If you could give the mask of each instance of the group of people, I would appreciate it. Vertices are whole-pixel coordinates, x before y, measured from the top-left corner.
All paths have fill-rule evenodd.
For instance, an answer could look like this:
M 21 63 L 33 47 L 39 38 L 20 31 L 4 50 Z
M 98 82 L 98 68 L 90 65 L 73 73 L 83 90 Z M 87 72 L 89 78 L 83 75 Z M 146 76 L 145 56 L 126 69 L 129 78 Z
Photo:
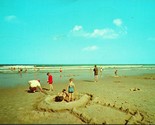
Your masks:
M 73 95 L 75 91 L 75 85 L 73 81 L 73 78 L 70 78 L 69 80 L 69 84 L 68 84 L 66 89 L 63 89 L 61 93 L 58 94 L 58 96 L 56 96 L 55 101 L 61 101 L 63 100 L 68 101 L 72 101 L 74 99 Z M 34 92 L 38 91 L 38 89 L 42 92 L 44 92 L 41 86 L 40 81 L 41 80 L 31 80 L 27 83 L 29 84 L 29 88 L 30 92 L 34 93 Z M 47 82 L 49 85 L 49 91 L 53 91 L 54 90 L 53 85 L 53 77 L 48 71 L 47 75 L 48 77 Z
M 75 85 L 73 81 L 73 78 L 70 78 L 69 80 L 69 84 L 68 84 L 66 89 L 63 89 L 61 93 L 58 93 L 58 96 L 55 97 L 55 101 L 57 102 L 64 101 L 62 100 L 69 102 L 74 100 L 75 98 L 73 94 L 74 94 L 75 90 Z
M 67 88 L 62 90 L 60 94 L 59 92 L 57 97 L 56 95 L 55 101 L 61 101 L 63 100 L 68 101 L 72 101 L 74 97 L 73 95 L 75 91 L 75 85 L 73 81 L 73 78 L 70 78 L 69 81 L 69 85 L 68 83 Z M 37 89 L 40 89 L 41 92 L 44 92 L 41 86 L 40 81 L 41 80 L 32 80 L 27 83 L 29 83 L 29 87 L 30 91 L 34 93 L 35 91 L 36 93 Z M 54 90 L 53 85 L 53 77 L 48 71 L 47 75 L 48 77 L 47 82 L 49 85 L 49 91 L 53 91 Z M 98 74 L 99 71 L 97 65 L 94 65 L 94 70 L 93 68 L 94 74 L 94 82 L 97 82 L 98 80 L 98 76 L 99 72 Z M 100 73 L 101 75 L 103 70 L 101 66 L 100 71 Z M 116 69 L 115 74 L 117 77 L 117 71 Z M 62 69 L 59 71 L 62 72 Z
M 99 75 L 98 71 L 99 73 L 97 65 L 95 65 L 93 70 L 94 72 L 94 82 L 97 82 L 98 80 L 98 73 Z M 117 68 L 114 72 L 116 78 L 117 76 L 118 78 L 118 72 Z M 103 69 L 104 68 L 100 67 L 100 77 L 102 77 L 102 73 Z

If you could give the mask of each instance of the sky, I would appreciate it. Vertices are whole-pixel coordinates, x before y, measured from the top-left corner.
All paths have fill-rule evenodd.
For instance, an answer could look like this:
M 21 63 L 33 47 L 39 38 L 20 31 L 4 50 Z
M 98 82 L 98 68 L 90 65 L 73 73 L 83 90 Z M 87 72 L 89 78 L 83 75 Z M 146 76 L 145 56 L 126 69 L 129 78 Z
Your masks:
M 0 0 L 0 64 L 155 64 L 155 0 L 84 0 Z

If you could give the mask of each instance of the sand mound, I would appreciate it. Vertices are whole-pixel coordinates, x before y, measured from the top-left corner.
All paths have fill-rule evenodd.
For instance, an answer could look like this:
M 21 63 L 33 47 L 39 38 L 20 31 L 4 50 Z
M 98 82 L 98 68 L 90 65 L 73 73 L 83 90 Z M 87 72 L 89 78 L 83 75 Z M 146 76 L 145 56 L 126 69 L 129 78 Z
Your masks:
M 142 89 L 138 88 L 131 88 L 130 91 L 140 91 Z
M 92 96 L 88 94 L 84 94 L 80 96 L 79 99 L 71 102 L 64 102 L 66 101 L 59 102 L 55 102 L 54 99 L 56 96 L 56 95 L 51 96 L 49 95 L 44 98 L 46 99 L 44 99 L 39 103 L 37 107 L 38 109 L 47 111 L 48 110 L 54 111 L 69 110 L 75 108 L 84 106 L 90 101 L 91 97 Z

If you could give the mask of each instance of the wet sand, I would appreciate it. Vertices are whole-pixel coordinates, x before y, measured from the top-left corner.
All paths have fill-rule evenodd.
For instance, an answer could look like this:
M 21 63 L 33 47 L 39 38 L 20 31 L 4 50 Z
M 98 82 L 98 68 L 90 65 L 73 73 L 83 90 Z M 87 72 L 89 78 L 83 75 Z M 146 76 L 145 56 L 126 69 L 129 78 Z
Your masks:
M 155 124 L 155 91 L 154 93 L 155 87 L 155 74 L 146 74 L 148 75 L 134 76 L 124 76 L 118 77 L 108 76 L 100 78 L 98 82 L 93 82 L 93 79 L 86 79 L 76 80 L 76 76 L 74 82 L 76 86 L 77 90 L 79 94 L 90 94 L 91 98 L 88 103 L 83 106 L 74 108 L 69 110 L 58 111 L 46 110 L 38 108 L 38 104 L 44 101 L 45 98 L 50 95 L 55 95 L 59 92 L 64 88 L 66 88 L 68 81 L 65 83 L 57 83 L 53 84 L 55 89 L 53 92 L 48 92 L 50 91 L 44 90 L 49 94 L 47 95 L 40 92 L 32 93 L 27 93 L 28 87 L 27 85 L 23 86 L 19 86 L 11 88 L 0 88 L 0 101 L 1 99 L 0 106 L 0 123 L 3 124 L 5 123 L 10 124 L 55 124 L 94 124 L 92 123 L 99 124 Z M 48 89 L 48 84 L 42 84 L 43 89 Z

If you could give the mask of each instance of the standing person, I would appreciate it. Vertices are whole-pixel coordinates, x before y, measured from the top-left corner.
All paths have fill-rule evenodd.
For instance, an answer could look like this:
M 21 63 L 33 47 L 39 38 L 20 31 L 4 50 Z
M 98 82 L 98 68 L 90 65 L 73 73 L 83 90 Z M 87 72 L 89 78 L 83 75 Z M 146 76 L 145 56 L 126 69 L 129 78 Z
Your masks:
M 67 100 L 72 101 L 73 99 L 73 95 L 75 91 L 75 84 L 73 82 L 73 78 L 70 78 L 69 81 L 69 85 L 68 83 L 67 90 L 69 95 L 69 99 Z
M 60 68 L 59 72 L 60 70 L 60 78 L 62 78 L 62 68 Z
M 104 68 L 100 67 L 100 77 L 102 77 L 102 73 L 103 69 Z
M 93 70 L 94 72 L 94 79 L 96 83 L 98 80 L 98 70 L 97 65 L 95 65 Z
M 62 68 L 60 68 L 60 73 L 62 73 Z
M 115 77 L 117 77 L 117 71 L 119 70 L 115 70 L 114 74 L 115 72 Z
M 18 71 L 18 72 L 22 78 L 22 73 L 23 69 L 21 67 Z
M 41 92 L 43 92 L 42 88 L 40 84 L 40 80 L 31 80 L 29 81 L 28 81 L 30 92 L 34 92 L 33 93 L 37 91 L 37 88 L 39 88 Z
M 52 86 L 53 80 L 53 79 L 52 75 L 48 72 L 47 74 L 48 78 L 47 83 L 48 83 L 50 87 L 49 91 L 51 91 L 52 90 L 53 92 L 53 84 Z

